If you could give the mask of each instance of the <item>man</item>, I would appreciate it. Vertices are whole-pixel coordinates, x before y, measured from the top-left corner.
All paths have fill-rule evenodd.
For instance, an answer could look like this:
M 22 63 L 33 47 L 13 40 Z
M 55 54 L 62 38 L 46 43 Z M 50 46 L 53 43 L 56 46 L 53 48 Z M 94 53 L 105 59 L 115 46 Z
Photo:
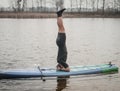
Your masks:
M 58 62 L 57 69 L 58 70 L 69 72 L 70 70 L 69 66 L 66 62 L 67 58 L 67 54 L 66 41 L 66 37 L 65 28 L 64 28 L 62 15 L 65 10 L 66 10 L 63 6 L 63 0 L 57 0 L 57 4 L 56 4 L 58 8 L 56 9 L 58 9 L 57 14 L 57 20 L 58 30 L 58 34 L 56 42 L 58 47 L 58 51 L 57 62 Z

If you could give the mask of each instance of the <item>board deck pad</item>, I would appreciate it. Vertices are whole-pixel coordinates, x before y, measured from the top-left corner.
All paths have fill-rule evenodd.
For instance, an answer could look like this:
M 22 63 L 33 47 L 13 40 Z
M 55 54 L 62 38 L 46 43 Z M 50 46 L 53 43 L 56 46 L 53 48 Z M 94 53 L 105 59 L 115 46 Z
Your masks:
M 8 70 L 0 70 L 0 79 L 5 79 L 20 78 L 25 78 L 40 77 L 52 77 L 65 76 L 69 76 L 82 75 L 97 74 L 103 73 L 106 74 L 116 72 L 118 72 L 118 67 L 115 65 L 103 64 L 101 65 L 97 65 L 81 66 L 70 66 L 70 72 L 58 71 L 54 68 L 43 68 L 39 69 L 41 68 L 39 67 L 32 69 L 24 69 Z

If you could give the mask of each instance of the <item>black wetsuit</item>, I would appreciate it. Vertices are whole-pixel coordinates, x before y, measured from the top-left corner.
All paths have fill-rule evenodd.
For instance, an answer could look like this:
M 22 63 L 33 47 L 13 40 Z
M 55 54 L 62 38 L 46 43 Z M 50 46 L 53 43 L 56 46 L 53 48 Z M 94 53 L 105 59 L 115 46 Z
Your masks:
M 63 67 L 67 68 L 68 66 L 68 64 L 66 62 L 67 58 L 67 54 L 66 41 L 66 34 L 64 33 L 58 33 L 58 34 L 56 42 L 58 47 L 58 51 L 57 62 L 63 66 Z

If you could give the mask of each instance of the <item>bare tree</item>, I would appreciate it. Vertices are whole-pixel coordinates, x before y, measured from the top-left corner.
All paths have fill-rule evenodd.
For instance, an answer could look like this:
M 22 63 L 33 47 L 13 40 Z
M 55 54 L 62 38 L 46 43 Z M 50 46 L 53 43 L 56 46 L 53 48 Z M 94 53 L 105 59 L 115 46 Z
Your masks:
M 36 0 L 36 5 L 38 9 L 40 5 L 38 4 L 40 4 L 39 1 L 40 0 Z
M 104 15 L 105 7 L 105 0 L 103 0 L 103 13 Z
M 47 4 L 46 0 L 44 0 L 44 11 L 46 11 L 46 2 Z
M 79 3 L 79 12 L 81 12 L 81 9 L 83 0 L 80 0 Z
M 15 11 L 16 13 L 16 11 L 20 12 L 21 8 L 21 0 L 11 0 L 10 3 L 11 6 L 14 12 Z
M 49 0 L 44 2 L 48 2 L 47 3 L 47 5 L 48 3 L 51 8 L 49 8 L 46 6 L 46 4 L 45 5 L 47 8 L 46 7 L 46 12 L 50 12 L 52 8 L 52 13 L 54 11 L 58 8 L 57 7 L 56 0 Z M 55 10 L 53 10 L 54 8 Z
M 99 0 L 97 0 L 97 11 L 98 13 L 99 4 Z
M 87 7 L 88 9 L 87 4 L 88 6 L 88 1 L 86 0 L 86 13 L 87 11 Z
M 73 1 L 71 0 L 70 0 L 71 12 L 72 12 L 73 5 Z
M 15 11 L 15 5 L 13 1 L 14 0 L 10 0 L 9 3 L 10 6 L 13 11 Z
M 92 9 L 94 13 L 95 5 L 95 0 L 93 0 L 91 1 L 92 5 L 91 3 L 92 7 Z
M 75 11 L 73 12 L 79 11 L 79 5 L 78 0 L 71 0 L 71 11 Z
M 75 0 L 75 4 L 77 9 L 78 9 L 78 0 Z
M 18 12 L 22 11 L 21 10 L 21 1 L 23 0 L 17 0 L 17 2 Z
M 51 3 L 54 8 L 54 6 L 57 7 L 56 4 L 56 0 L 50 0 Z
M 36 5 L 37 3 L 36 8 L 37 6 L 37 11 L 38 11 L 42 12 L 43 10 L 43 1 L 45 0 L 36 0 Z M 35 2 L 34 0 L 33 2 Z
M 27 0 L 23 0 L 22 11 L 24 11 L 27 6 Z
M 115 12 L 118 12 L 119 8 L 118 10 L 120 0 L 119 1 L 118 3 L 118 0 L 114 0 L 114 8 Z
M 34 4 L 33 0 L 32 1 L 32 12 L 34 8 Z
M 43 0 L 39 0 L 40 4 L 41 9 L 43 6 Z
M 120 9 L 120 0 L 117 0 L 118 8 L 118 12 Z
M 46 5 L 46 0 L 39 0 L 39 5 L 41 6 L 39 6 L 42 12 L 45 11 Z

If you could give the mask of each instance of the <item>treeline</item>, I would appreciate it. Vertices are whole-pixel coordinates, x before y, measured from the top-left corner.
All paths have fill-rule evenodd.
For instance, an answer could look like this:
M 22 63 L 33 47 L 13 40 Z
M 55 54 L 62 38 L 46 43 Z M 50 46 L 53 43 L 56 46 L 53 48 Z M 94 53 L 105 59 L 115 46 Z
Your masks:
M 65 0 L 65 5 L 67 5 L 67 12 L 72 12 L 79 13 L 88 12 L 86 13 L 90 12 L 94 13 L 95 12 L 104 14 L 105 13 L 111 12 L 114 13 L 119 13 L 120 11 L 120 0 Z M 0 8 L 0 11 L 3 12 L 5 11 L 10 12 L 55 12 L 56 10 L 56 0 L 9 0 L 9 7 L 7 8 Z

